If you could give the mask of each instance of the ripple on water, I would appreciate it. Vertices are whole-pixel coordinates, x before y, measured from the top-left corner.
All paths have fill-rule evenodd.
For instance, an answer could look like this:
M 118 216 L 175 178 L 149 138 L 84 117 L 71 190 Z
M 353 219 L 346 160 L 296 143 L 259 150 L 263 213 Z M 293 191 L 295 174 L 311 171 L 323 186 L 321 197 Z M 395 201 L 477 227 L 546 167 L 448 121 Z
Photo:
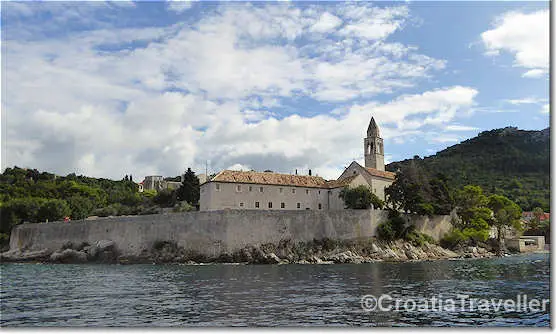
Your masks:
M 400 264 L 380 263 L 353 265 L 274 265 L 244 266 L 212 265 L 204 266 L 106 265 L 58 265 L 2 264 L 2 279 L 0 283 L 1 313 L 0 326 L 550 326 L 549 311 L 532 313 L 506 312 L 454 312 L 442 310 L 435 312 L 415 311 L 363 312 L 360 305 L 360 297 L 369 293 L 376 296 L 388 293 L 394 297 L 413 298 L 420 301 L 436 296 L 451 297 L 463 295 L 484 299 L 515 299 L 517 294 L 527 294 L 529 298 L 549 299 L 549 254 L 534 254 L 486 260 L 417 262 Z

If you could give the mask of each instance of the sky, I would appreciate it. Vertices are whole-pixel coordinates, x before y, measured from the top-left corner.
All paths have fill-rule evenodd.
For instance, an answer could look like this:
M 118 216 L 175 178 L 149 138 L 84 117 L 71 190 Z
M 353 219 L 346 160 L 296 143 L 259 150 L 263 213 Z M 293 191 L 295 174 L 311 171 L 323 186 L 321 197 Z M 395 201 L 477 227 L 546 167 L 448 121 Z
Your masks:
M 306 1 L 250 2 L 163 1 L 159 2 L 18 2 L 2 2 L 2 168 L 18 166 L 64 175 L 72 173 L 117 179 L 131 173 L 137 182 L 147 175 L 179 176 L 188 166 L 198 173 L 214 173 L 223 169 L 252 170 L 307 174 L 309 169 L 327 179 L 336 179 L 353 159 L 363 164 L 363 139 L 372 115 L 382 130 L 386 162 L 429 155 L 490 129 L 512 126 L 531 131 L 549 127 L 549 2 L 421 2 L 310 2 Z

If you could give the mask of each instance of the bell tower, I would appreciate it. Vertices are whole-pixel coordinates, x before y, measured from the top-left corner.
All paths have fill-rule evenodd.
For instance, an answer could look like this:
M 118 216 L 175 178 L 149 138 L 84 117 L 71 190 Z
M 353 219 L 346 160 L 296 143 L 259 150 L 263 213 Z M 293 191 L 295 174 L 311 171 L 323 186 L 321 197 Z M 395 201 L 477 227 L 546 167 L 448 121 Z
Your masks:
M 380 136 L 379 128 L 376 123 L 373 117 L 372 117 L 367 130 L 367 138 L 364 138 L 364 145 L 365 167 L 368 168 L 372 168 L 383 171 L 385 170 L 383 140 Z

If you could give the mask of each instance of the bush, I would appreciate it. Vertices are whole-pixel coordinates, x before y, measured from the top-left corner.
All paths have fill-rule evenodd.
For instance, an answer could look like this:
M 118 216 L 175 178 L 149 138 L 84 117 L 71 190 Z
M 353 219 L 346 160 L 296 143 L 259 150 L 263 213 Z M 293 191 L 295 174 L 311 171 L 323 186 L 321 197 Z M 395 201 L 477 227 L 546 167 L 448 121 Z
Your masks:
M 190 211 L 195 210 L 195 207 L 194 207 L 187 202 L 185 201 L 181 201 L 183 202 L 180 202 L 174 206 L 172 211 L 175 212 L 186 212 Z
M 455 228 L 450 232 L 446 234 L 445 235 L 440 241 L 440 245 L 445 248 L 452 249 L 456 248 L 456 247 L 464 245 L 467 239 L 463 233 L 458 229 Z
M 377 235 L 379 239 L 387 241 L 391 241 L 396 239 L 396 234 L 393 230 L 392 225 L 390 221 L 389 221 L 382 223 L 378 226 L 377 231 Z
M 368 186 L 360 185 L 360 186 L 353 188 L 346 187 L 341 191 L 340 196 L 344 201 L 346 208 L 351 209 L 368 209 L 372 207 L 378 209 L 382 209 L 385 203 L 375 195 L 371 191 Z

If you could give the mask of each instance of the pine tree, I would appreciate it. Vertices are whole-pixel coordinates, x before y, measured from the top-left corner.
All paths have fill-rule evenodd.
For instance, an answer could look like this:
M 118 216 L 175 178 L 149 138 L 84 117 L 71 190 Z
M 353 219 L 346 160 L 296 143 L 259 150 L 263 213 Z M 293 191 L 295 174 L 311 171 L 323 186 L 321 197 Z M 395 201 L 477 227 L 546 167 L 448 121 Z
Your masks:
M 200 190 L 199 179 L 191 169 L 192 168 L 188 168 L 184 175 L 184 179 L 181 186 L 177 191 L 177 196 L 180 201 L 185 201 L 192 205 L 198 204 L 200 196 Z

